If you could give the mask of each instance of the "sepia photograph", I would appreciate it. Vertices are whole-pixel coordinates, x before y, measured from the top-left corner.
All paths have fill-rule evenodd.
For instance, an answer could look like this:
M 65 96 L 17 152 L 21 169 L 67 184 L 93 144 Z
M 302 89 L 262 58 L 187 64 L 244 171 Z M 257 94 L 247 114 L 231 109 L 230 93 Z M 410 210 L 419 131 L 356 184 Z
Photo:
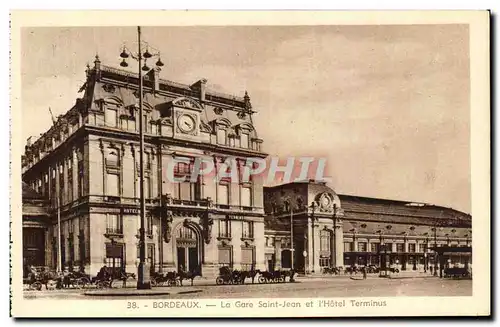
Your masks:
M 409 12 L 371 18 L 339 12 L 335 16 L 277 13 L 151 13 L 151 21 L 136 18 L 105 22 L 103 13 L 96 13 L 97 24 L 83 24 L 90 13 L 73 12 L 74 22 L 61 18 L 61 24 L 43 24 L 47 19 L 20 12 L 13 16 L 13 66 L 19 73 L 13 82 L 12 161 L 19 163 L 12 173 L 11 226 L 12 315 L 16 317 L 51 316 L 202 316 L 388 316 L 411 315 L 489 315 L 489 143 L 489 71 L 473 64 L 488 61 L 489 14 L 481 12 L 435 12 L 423 13 L 413 22 Z M 54 310 L 53 301 L 76 303 L 66 310 Z M 180 18 L 162 22 L 162 14 Z M 175 24 L 184 16 L 191 24 Z

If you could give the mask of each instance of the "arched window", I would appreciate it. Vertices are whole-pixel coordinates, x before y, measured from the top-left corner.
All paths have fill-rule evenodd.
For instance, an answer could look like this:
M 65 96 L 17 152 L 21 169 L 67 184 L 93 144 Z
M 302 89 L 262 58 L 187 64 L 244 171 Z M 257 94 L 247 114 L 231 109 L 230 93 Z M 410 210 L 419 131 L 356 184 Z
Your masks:
M 178 230 L 177 234 L 177 238 L 184 239 L 196 239 L 196 236 L 194 232 L 191 228 L 184 226 L 183 226 Z
M 326 230 L 321 230 L 320 235 L 320 251 L 323 252 L 328 252 L 329 254 L 331 247 L 331 235 L 330 231 Z
M 106 165 L 108 166 L 115 167 L 119 166 L 119 160 L 118 151 L 114 149 L 110 149 L 106 157 Z

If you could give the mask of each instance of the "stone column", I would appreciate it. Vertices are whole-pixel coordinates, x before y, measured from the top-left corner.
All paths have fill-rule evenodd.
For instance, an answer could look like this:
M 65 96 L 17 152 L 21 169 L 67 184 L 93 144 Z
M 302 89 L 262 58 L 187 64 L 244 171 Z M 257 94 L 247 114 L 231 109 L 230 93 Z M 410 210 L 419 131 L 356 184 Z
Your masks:
M 45 231 L 45 243 L 44 241 L 45 249 L 45 266 L 52 268 L 52 239 L 51 234 L 47 228 Z
M 307 272 L 311 273 L 313 269 L 312 261 L 313 251 L 312 244 L 313 240 L 312 225 L 312 221 L 311 217 L 308 217 L 307 224 L 307 248 L 306 246 L 307 251 L 307 255 L 306 260 L 307 263 L 306 268 Z M 303 254 L 298 254 L 301 255 Z
M 343 231 L 341 223 L 337 222 L 337 224 L 335 234 L 336 234 L 335 238 L 336 246 L 335 251 L 336 253 L 334 254 L 335 260 L 334 264 L 338 267 L 340 266 L 344 266 L 344 262 L 343 258 L 344 248 Z
M 367 260 L 366 265 L 372 264 L 371 263 L 371 257 L 372 259 L 371 250 L 371 241 L 370 237 L 367 237 L 367 246 L 366 251 L 368 252 L 367 256 Z
M 275 268 L 276 270 L 280 270 L 282 268 L 281 263 L 281 250 L 282 252 L 281 245 L 281 239 L 275 239 L 275 247 L 274 245 L 275 250 L 274 255 L 275 253 Z
M 73 198 L 69 200 L 71 201 L 75 201 L 78 197 L 78 189 L 79 185 L 78 172 L 78 160 L 76 152 L 77 151 L 73 148 L 71 152 L 72 167 L 72 180 L 73 178 L 72 187 L 72 196 Z
M 320 232 L 321 230 L 319 226 L 314 226 L 313 232 L 314 246 L 312 254 L 311 252 L 313 263 L 313 272 L 316 273 L 321 273 L 320 262 L 319 262 L 321 246 L 320 241 Z

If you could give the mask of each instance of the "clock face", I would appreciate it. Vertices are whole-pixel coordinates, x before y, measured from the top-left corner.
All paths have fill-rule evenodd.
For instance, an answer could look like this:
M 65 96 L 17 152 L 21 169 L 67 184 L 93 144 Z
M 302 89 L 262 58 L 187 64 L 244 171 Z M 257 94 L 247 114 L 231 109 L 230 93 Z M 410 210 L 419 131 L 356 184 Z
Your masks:
M 196 123 L 194 118 L 193 117 L 189 115 L 184 114 L 178 117 L 178 126 L 182 132 L 188 133 L 194 131 L 196 127 Z

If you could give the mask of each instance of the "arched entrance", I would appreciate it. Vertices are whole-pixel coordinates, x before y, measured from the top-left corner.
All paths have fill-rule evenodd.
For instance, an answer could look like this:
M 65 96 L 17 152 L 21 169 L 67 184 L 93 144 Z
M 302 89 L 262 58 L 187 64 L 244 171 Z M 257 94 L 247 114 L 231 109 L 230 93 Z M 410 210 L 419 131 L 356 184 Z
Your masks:
M 176 241 L 177 271 L 185 270 L 183 271 L 199 272 L 201 275 L 201 258 L 200 243 L 198 235 L 196 231 L 190 226 L 186 225 L 181 225 L 177 230 L 176 235 Z

